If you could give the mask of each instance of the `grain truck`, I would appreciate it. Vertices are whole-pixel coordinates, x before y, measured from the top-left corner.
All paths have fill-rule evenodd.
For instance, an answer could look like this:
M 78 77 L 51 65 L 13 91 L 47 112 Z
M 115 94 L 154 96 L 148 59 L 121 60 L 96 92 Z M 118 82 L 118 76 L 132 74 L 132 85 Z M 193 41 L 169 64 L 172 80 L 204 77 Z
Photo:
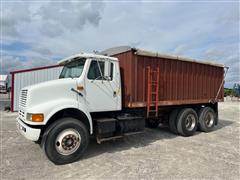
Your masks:
M 62 71 L 58 79 L 23 88 L 21 92 L 19 103 L 19 113 L 17 119 L 17 126 L 19 130 L 27 139 L 40 143 L 43 150 L 48 158 L 56 164 L 64 164 L 76 161 L 82 156 L 87 149 L 89 142 L 89 137 L 94 136 L 98 143 L 105 141 L 123 137 L 127 135 L 143 132 L 145 127 L 156 128 L 160 123 L 168 125 L 170 130 L 177 135 L 188 136 L 193 136 L 197 129 L 205 132 L 209 132 L 213 130 L 214 126 L 218 124 L 218 102 L 223 101 L 224 65 L 209 62 L 197 61 L 192 59 L 171 55 L 162 54 L 129 47 L 116 47 L 97 53 L 92 54 L 82 53 L 69 57 L 60 61 L 59 64 L 64 66 Z

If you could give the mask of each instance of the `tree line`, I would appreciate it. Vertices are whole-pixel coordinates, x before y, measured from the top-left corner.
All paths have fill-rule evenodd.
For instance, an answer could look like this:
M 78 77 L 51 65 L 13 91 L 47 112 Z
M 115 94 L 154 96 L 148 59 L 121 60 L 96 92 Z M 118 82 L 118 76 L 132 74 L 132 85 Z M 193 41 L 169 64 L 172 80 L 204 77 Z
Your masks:
M 230 88 L 224 88 L 224 96 L 226 97 L 227 96 L 231 96 L 240 97 L 240 84 L 239 83 L 235 83 L 232 89 Z

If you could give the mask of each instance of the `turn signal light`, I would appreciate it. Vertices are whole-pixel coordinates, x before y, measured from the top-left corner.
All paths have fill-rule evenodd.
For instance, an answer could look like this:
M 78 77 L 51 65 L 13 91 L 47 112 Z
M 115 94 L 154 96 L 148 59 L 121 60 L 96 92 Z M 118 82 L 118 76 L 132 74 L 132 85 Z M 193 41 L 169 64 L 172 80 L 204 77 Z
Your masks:
M 44 115 L 42 114 L 32 114 L 32 121 L 35 122 L 43 122 L 44 120 Z

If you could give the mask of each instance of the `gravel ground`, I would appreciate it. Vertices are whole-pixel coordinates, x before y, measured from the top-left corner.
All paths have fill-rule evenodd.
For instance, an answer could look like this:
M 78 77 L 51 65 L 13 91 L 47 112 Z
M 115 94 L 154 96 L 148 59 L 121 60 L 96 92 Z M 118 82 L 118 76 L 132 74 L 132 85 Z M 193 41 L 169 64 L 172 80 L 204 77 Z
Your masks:
M 67 178 L 76 179 L 162 179 L 239 179 L 240 177 L 240 118 L 240 102 L 225 102 L 219 104 L 219 111 L 220 119 L 219 124 L 212 133 L 198 133 L 191 137 L 183 137 L 174 135 L 165 127 L 160 127 L 157 129 L 147 129 L 144 133 L 127 137 L 119 140 L 106 142 L 98 145 L 94 139 L 91 140 L 90 145 L 86 154 L 80 161 L 67 165 L 57 166 L 50 162 L 45 156 L 39 145 L 27 140 L 17 132 L 15 124 L 16 113 L 13 113 L 0 111 L 1 129 L 1 179 L 65 179 Z
M 3 111 L 5 107 L 10 107 L 10 94 L 0 94 L 0 112 L 2 109 Z

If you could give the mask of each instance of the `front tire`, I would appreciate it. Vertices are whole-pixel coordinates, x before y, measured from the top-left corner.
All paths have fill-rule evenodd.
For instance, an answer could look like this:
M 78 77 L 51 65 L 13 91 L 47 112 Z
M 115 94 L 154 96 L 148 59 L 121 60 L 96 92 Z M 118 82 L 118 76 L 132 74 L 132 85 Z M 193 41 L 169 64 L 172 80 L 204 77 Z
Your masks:
M 43 136 L 42 144 L 43 150 L 44 150 L 47 157 L 54 163 L 58 165 L 70 163 L 79 160 L 86 150 L 88 146 L 89 142 L 89 134 L 85 125 L 80 121 L 76 119 L 70 118 L 63 118 L 51 124 L 45 132 Z
M 196 132 L 198 123 L 198 118 L 197 114 L 194 109 L 188 108 L 184 108 L 186 109 L 181 110 L 178 115 L 177 120 L 177 127 L 178 133 L 182 135 L 183 136 L 191 136 Z

